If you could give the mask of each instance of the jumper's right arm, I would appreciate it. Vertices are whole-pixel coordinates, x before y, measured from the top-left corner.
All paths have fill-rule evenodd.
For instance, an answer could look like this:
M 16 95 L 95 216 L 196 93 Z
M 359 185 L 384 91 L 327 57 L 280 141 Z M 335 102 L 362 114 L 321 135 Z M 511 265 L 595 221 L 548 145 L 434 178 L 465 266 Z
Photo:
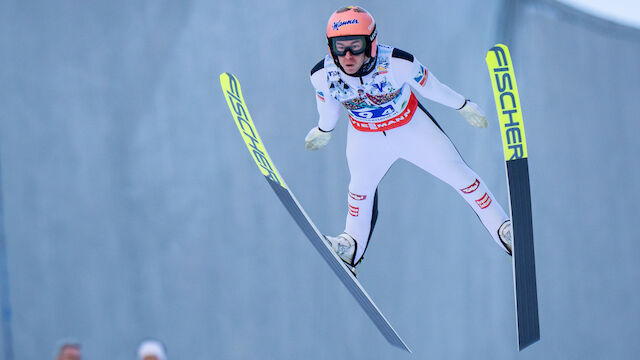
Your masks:
M 322 68 L 312 72 L 310 78 L 316 93 L 316 98 L 317 108 L 319 115 L 318 127 L 325 132 L 329 132 L 333 130 L 339 117 L 341 105 L 337 100 L 330 96 L 328 87 L 326 71 Z
M 316 93 L 316 98 L 317 110 L 319 115 L 318 126 L 311 129 L 305 139 L 306 147 L 311 150 L 315 150 L 326 145 L 331 137 L 330 133 L 335 127 L 339 117 L 341 105 L 337 100 L 330 96 L 328 87 L 326 71 L 321 67 L 323 60 L 311 70 L 311 81 Z

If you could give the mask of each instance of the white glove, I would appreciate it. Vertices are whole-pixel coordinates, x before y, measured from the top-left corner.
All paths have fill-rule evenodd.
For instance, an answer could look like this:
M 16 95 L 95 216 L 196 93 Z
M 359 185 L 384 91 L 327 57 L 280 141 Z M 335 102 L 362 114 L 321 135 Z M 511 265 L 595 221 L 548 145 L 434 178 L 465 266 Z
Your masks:
M 471 124 L 471 125 L 475 127 L 484 128 L 488 126 L 488 121 L 484 113 L 477 104 L 467 99 L 462 108 L 457 111 Z
M 305 138 L 305 145 L 307 149 L 312 150 L 316 150 L 326 145 L 329 141 L 331 137 L 331 133 L 320 130 L 318 127 L 313 127 L 309 132 Z

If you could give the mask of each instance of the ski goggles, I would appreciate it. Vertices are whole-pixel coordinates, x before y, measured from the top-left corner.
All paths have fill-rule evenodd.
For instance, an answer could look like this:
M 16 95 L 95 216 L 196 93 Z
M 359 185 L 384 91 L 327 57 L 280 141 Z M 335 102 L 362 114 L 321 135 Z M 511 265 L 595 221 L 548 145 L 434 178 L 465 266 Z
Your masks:
M 344 36 L 332 38 L 329 39 L 330 48 L 333 54 L 337 56 L 345 56 L 348 50 L 352 55 L 358 55 L 364 53 L 366 49 L 366 36 L 357 35 L 353 36 Z

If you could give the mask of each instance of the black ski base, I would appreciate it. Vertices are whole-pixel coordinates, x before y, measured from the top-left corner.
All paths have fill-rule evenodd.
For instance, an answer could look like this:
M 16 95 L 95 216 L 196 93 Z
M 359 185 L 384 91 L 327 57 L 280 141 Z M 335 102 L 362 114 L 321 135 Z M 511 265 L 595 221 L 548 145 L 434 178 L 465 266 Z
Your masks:
M 325 245 L 324 235 L 320 234 L 306 215 L 289 190 L 265 176 L 265 178 L 275 193 L 287 210 L 298 226 L 337 276 L 356 300 L 381 333 L 387 340 L 391 344 L 404 350 L 410 353 L 412 352 L 400 337 L 357 280 L 354 272 Z
M 522 350 L 540 339 L 539 321 L 536 278 L 532 218 L 529 175 L 527 158 L 507 161 L 507 168 L 511 206 L 514 243 L 513 256 L 515 276 L 515 284 L 517 315 L 517 322 L 519 350 Z

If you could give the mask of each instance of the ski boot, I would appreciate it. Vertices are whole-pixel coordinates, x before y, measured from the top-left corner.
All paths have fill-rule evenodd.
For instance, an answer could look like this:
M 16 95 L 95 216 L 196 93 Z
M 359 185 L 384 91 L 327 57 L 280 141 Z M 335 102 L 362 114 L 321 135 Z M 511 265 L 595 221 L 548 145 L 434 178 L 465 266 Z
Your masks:
M 513 241 L 513 236 L 511 220 L 507 220 L 499 227 L 498 232 L 499 238 L 508 254 L 511 256 L 512 255 Z
M 353 264 L 357 243 L 349 234 L 343 233 L 335 237 L 325 236 L 326 242 L 347 266 L 354 276 L 356 276 L 356 268 Z

